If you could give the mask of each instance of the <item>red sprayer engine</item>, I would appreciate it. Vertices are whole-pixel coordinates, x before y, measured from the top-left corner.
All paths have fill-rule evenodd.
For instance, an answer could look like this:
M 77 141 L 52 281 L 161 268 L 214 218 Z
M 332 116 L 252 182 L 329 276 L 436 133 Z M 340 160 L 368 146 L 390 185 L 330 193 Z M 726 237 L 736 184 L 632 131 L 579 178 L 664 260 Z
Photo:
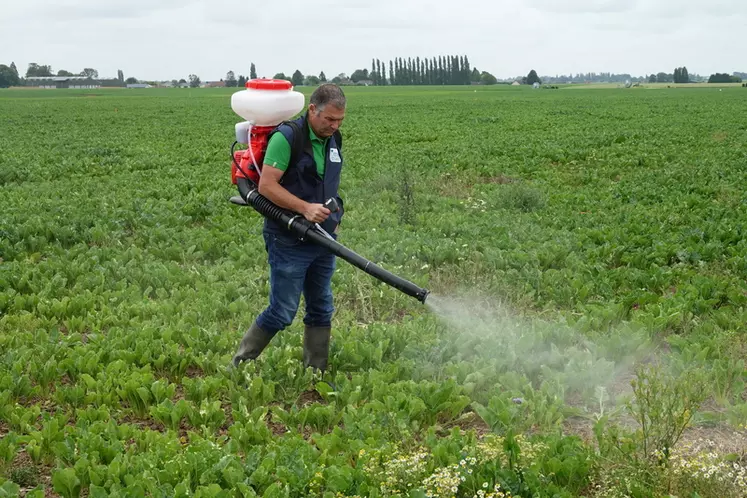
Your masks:
M 233 184 L 237 185 L 237 178 L 247 178 L 258 185 L 262 166 L 262 162 L 266 150 L 269 134 L 275 127 L 269 127 L 253 127 L 248 142 L 248 148 L 244 150 L 236 150 L 232 152 L 233 159 L 231 170 L 231 179 Z M 246 130 L 246 134 L 249 135 L 249 130 Z M 243 172 L 246 172 L 248 176 L 245 176 Z

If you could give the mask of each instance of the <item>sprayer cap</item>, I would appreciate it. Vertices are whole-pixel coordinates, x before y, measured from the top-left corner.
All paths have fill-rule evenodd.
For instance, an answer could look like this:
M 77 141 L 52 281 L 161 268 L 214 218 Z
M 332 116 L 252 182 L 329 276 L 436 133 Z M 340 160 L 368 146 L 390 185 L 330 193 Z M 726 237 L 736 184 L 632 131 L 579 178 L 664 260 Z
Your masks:
M 260 90 L 289 90 L 292 88 L 292 84 L 290 81 L 279 79 L 253 79 L 246 82 L 246 88 L 250 88 Z

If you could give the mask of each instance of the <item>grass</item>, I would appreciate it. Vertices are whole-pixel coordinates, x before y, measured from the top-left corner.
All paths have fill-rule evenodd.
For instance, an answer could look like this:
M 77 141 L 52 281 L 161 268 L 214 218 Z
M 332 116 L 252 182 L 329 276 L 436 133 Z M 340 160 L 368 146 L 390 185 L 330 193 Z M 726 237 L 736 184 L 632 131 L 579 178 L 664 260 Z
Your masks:
M 625 90 L 646 89 L 661 89 L 688 88 L 692 89 L 713 88 L 717 89 L 724 88 L 738 88 L 742 87 L 742 83 L 716 83 L 699 82 L 695 83 L 641 83 L 638 87 L 634 87 Z M 591 83 L 588 84 L 559 85 L 563 88 L 584 89 L 618 89 L 623 84 L 619 83 Z
M 231 89 L 181 89 L 13 90 L 0 93 L 3 132 L 0 142 L 0 414 L 0 487 L 65 495 L 115 493 L 127 488 L 135 494 L 215 496 L 378 496 L 405 487 L 414 495 L 459 480 L 457 496 L 473 496 L 485 484 L 519 496 L 636 496 L 688 488 L 675 471 L 695 462 L 724 470 L 723 462 L 744 464 L 739 448 L 728 448 L 721 463 L 670 449 L 674 428 L 661 421 L 653 433 L 635 420 L 689 422 L 681 438 L 741 434 L 745 410 L 743 357 L 747 270 L 745 172 L 744 88 L 675 88 L 660 92 L 572 87 L 548 91 L 497 85 L 493 87 L 348 88 L 342 194 L 347 212 L 340 241 L 374 262 L 435 292 L 428 308 L 341 261 L 333 282 L 337 309 L 329 374 L 322 380 L 301 369 L 301 320 L 279 335 L 258 362 L 232 372 L 225 369 L 247 325 L 266 304 L 269 284 L 259 215 L 230 204 L 229 151 L 237 118 L 230 109 Z M 739 494 L 740 481 L 697 479 L 700 496 Z M 703 381 L 708 399 L 681 409 L 672 394 L 693 392 Z M 659 374 L 636 377 L 636 367 L 654 362 Z M 669 466 L 655 459 L 658 441 L 664 441 Z M 630 389 L 634 379 L 659 383 L 647 389 Z M 687 382 L 696 369 L 704 378 Z

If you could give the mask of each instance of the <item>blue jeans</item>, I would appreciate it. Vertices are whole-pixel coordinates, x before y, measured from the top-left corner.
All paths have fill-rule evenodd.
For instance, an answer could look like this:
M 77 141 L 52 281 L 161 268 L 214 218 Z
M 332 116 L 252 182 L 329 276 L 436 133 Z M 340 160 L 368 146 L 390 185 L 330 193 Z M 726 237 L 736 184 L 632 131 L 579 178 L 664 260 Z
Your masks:
M 330 327 L 334 310 L 331 280 L 335 270 L 336 258 L 329 250 L 310 242 L 298 240 L 291 232 L 279 234 L 264 232 L 265 246 L 268 253 L 268 260 L 270 268 L 270 287 L 269 306 L 257 317 L 257 325 L 270 335 L 274 335 L 291 324 L 296 315 L 299 305 L 302 292 L 306 306 L 303 322 L 309 327 Z

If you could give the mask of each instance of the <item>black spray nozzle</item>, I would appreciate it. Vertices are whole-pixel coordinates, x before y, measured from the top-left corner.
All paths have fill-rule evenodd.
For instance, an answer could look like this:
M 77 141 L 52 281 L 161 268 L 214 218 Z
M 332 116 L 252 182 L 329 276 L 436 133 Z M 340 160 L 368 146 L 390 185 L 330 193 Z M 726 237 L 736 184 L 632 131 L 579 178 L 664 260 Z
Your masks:
M 324 203 L 324 207 L 325 207 L 330 210 L 330 212 L 334 213 L 339 211 L 340 209 L 339 205 L 336 200 L 335 198 L 330 198 Z

